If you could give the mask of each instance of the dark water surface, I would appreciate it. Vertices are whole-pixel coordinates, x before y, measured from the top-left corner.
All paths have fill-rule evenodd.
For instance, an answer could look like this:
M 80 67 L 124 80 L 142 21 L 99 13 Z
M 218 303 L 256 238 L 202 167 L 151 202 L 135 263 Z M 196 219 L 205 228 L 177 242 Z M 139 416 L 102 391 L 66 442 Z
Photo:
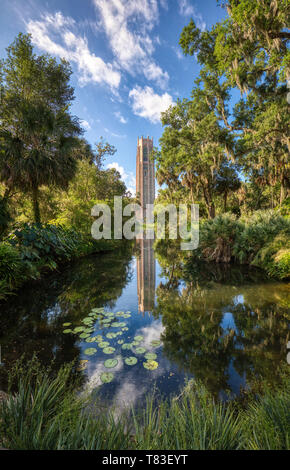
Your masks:
M 155 258 L 152 243 L 143 241 L 137 256 L 126 248 L 120 252 L 93 256 L 78 261 L 59 272 L 48 275 L 40 282 L 25 287 L 5 303 L 0 304 L 0 342 L 2 349 L 2 360 L 7 367 L 24 353 L 30 358 L 35 351 L 45 365 L 54 359 L 56 368 L 65 362 L 75 360 L 88 360 L 82 374 L 90 390 L 98 389 L 103 397 L 121 404 L 137 404 L 155 385 L 161 393 L 167 395 L 178 392 L 185 379 L 195 377 L 203 381 L 216 396 L 224 398 L 226 391 L 238 395 L 241 387 L 250 386 L 257 375 L 261 375 L 270 382 L 275 381 L 282 363 L 286 363 L 286 345 L 289 338 L 289 305 L 290 293 L 289 284 L 266 280 L 261 272 L 254 270 L 212 265 L 202 265 L 182 272 L 177 256 Z M 115 350 L 113 354 L 105 354 L 97 342 L 87 342 L 77 334 L 63 333 L 66 328 L 70 329 L 82 325 L 82 321 L 93 309 L 104 307 L 105 312 L 132 312 L 129 318 L 112 317 L 112 321 L 126 323 L 126 331 L 110 324 L 102 324 L 95 318 L 90 338 L 100 334 Z M 138 346 L 157 355 L 158 368 L 154 370 L 146 370 L 143 365 L 146 360 L 143 353 L 135 352 Z M 131 343 L 136 335 L 144 338 L 130 350 L 124 350 L 119 342 Z M 115 376 L 110 383 L 101 384 L 100 375 L 104 372 L 112 372 Z M 110 369 L 104 368 L 104 361 L 114 358 L 118 359 L 117 367 Z M 136 365 L 127 365 L 123 360 L 131 355 L 139 360 Z M 96 353 L 89 357 L 84 351 L 92 346 L 96 348 Z M 120 332 L 115 338 L 107 339 L 106 334 Z M 152 345 L 152 341 L 160 339 L 161 346 Z M 68 327 L 62 325 L 67 322 L 73 325 Z M 0 389 L 6 385 L 0 383 Z

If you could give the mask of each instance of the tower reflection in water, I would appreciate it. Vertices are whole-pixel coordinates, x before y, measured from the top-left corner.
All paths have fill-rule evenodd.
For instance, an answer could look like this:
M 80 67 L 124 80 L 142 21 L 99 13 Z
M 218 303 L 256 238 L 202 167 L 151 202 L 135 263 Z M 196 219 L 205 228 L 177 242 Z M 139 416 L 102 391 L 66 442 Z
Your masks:
M 155 260 L 153 246 L 154 240 L 139 239 L 141 240 L 137 240 L 137 246 L 139 249 L 139 254 L 137 258 L 137 281 L 138 303 L 138 309 L 140 313 L 144 314 L 145 312 L 149 313 L 154 309 L 155 294 L 156 272 Z

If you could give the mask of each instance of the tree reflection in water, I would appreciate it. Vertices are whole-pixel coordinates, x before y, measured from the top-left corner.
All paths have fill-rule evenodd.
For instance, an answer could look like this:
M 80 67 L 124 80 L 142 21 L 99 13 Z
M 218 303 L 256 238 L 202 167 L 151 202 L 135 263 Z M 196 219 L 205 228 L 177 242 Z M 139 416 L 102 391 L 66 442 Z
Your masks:
M 231 376 L 238 374 L 243 382 L 250 386 L 256 376 L 261 376 L 271 382 L 279 377 L 279 366 L 286 361 L 286 345 L 289 338 L 289 310 L 290 292 L 289 285 L 272 281 L 266 282 L 262 272 L 248 268 L 232 267 L 227 265 L 203 264 L 187 267 L 186 254 L 175 251 L 173 242 L 166 251 L 166 244 L 162 243 L 159 251 L 158 260 L 167 282 L 161 282 L 157 289 L 157 304 L 154 312 L 155 316 L 162 316 L 162 322 L 165 328 L 162 337 L 164 346 L 163 353 L 172 361 L 179 364 L 180 368 L 200 379 L 215 395 L 224 390 L 231 389 Z
M 2 353 L 5 358 L 6 364 L 11 364 L 24 353 L 28 359 L 35 351 L 42 363 L 47 364 L 53 359 L 56 368 L 65 362 L 77 359 L 80 353 L 78 338 L 72 335 L 63 335 L 62 322 L 77 322 L 82 320 L 91 308 L 98 307 L 105 307 L 112 308 L 126 286 L 130 281 L 132 274 L 130 263 L 132 256 L 131 246 L 124 246 L 120 254 L 116 252 L 83 258 L 68 266 L 59 273 L 55 273 L 47 276 L 41 281 L 25 287 L 17 292 L 17 296 L 10 298 L 7 302 L 0 304 L 0 309 L 3 313 L 0 317 L 0 340 L 2 347 Z

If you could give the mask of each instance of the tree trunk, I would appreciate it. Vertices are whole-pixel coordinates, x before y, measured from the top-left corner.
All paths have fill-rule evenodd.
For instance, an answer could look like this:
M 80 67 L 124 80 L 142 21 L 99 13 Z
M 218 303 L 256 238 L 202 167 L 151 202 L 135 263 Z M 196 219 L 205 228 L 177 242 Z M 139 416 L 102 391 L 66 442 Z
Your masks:
M 214 203 L 211 203 L 208 208 L 209 215 L 211 219 L 215 218 L 215 207 Z
M 33 209 L 34 215 L 34 219 L 35 223 L 41 223 L 40 212 L 38 197 L 39 195 L 39 191 L 37 186 L 34 186 L 32 190 Z
M 224 212 L 228 211 L 227 210 L 227 198 L 228 194 L 227 191 L 225 191 L 224 196 Z
M 204 197 L 208 213 L 209 217 L 213 219 L 215 216 L 215 206 L 213 201 L 212 196 L 210 192 L 207 188 L 203 187 L 203 189 Z
M 193 191 L 193 187 L 191 184 L 190 189 L 191 201 L 193 205 L 194 203 L 194 198 Z

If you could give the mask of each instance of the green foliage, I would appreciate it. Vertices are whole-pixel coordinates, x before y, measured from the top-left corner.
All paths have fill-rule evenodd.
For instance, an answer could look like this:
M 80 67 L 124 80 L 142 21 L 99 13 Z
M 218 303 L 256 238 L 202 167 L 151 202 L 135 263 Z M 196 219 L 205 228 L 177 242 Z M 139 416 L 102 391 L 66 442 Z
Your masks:
M 94 240 L 90 237 L 79 233 L 75 230 L 48 224 L 43 225 L 39 224 L 24 224 L 21 228 L 14 230 L 9 236 L 5 242 L 0 243 L 0 298 L 4 298 L 16 288 L 22 285 L 25 281 L 39 278 L 42 271 L 48 269 L 54 270 L 62 263 L 93 253 L 103 251 L 108 251 L 116 249 L 120 245 L 120 240 Z
M 57 208 L 53 217 L 48 220 L 52 223 L 60 224 L 69 228 L 74 226 L 77 230 L 86 235 L 90 234 L 92 224 L 94 219 L 91 216 L 91 208 L 98 202 L 112 202 L 114 196 L 125 196 L 126 192 L 126 186 L 121 180 L 120 175 L 115 169 L 101 170 L 93 164 L 90 164 L 86 159 L 78 163 L 77 171 L 66 192 L 57 192 L 54 197 L 54 202 Z
M 202 97 L 208 108 L 208 113 L 214 115 L 222 133 L 228 138 L 222 143 L 227 147 L 225 153 L 229 153 L 252 185 L 252 191 L 247 194 L 247 205 L 250 210 L 272 207 L 277 203 L 276 191 L 279 186 L 280 194 L 278 202 L 281 206 L 289 191 L 289 128 L 290 118 L 287 100 L 287 91 L 286 81 L 290 72 L 289 32 L 287 28 L 289 21 L 289 0 L 225 0 L 220 3 L 226 7 L 228 15 L 224 21 L 216 23 L 209 31 L 201 31 L 192 20 L 183 30 L 179 42 L 185 54 L 195 55 L 201 66 L 200 76 L 195 82 L 197 86 L 193 90 L 192 95 L 195 101 L 197 96 Z M 229 98 L 237 87 L 242 95 L 232 110 Z M 176 129 L 180 126 L 186 131 L 188 123 L 175 120 Z M 271 194 L 265 198 L 264 187 L 271 188 Z M 213 141 L 210 125 L 209 134 L 206 141 Z M 211 168 L 219 167 L 215 160 Z M 199 127 L 199 119 L 195 116 Z M 212 151 L 212 159 L 216 152 Z
M 211 103 L 197 86 L 193 91 L 191 100 L 178 101 L 176 105 L 169 108 L 166 112 L 162 113 L 162 124 L 166 127 L 160 141 L 162 150 L 156 155 L 157 165 L 157 177 L 159 184 L 166 182 L 170 189 L 175 191 L 182 187 L 188 190 L 188 200 L 194 203 L 196 199 L 202 199 L 207 209 L 209 217 L 213 218 L 215 214 L 215 195 L 220 194 L 225 194 L 225 206 L 228 193 L 239 186 L 239 181 L 235 167 L 227 162 L 226 155 L 232 146 L 232 140 L 227 130 L 222 128 L 218 120 Z
M 77 394 L 78 382 L 70 365 L 63 366 L 57 374 L 52 375 L 51 370 L 45 370 L 33 359 L 24 366 L 19 361 L 9 374 L 10 394 L 0 405 L 0 445 L 6 449 L 23 450 L 73 450 L 169 449 L 227 450 L 248 449 L 290 449 L 290 418 L 289 377 L 284 379 L 283 387 L 274 391 L 267 390 L 250 400 L 244 412 L 235 402 L 216 403 L 204 387 L 197 382 L 190 381 L 179 396 L 167 401 L 160 399 L 157 406 L 154 401 L 154 396 L 147 398 L 145 409 L 141 411 L 118 413 L 119 417 L 114 416 L 114 409 L 108 410 L 95 399 L 95 403 Z
M 263 396 L 258 396 L 256 401 L 252 401 L 249 405 L 244 415 L 244 426 L 248 449 L 257 450 L 290 450 L 290 392 L 289 381 L 284 380 L 283 384 L 283 388 L 279 390 L 274 394 L 268 389 Z
M 56 263 L 71 259 L 79 254 L 82 242 L 82 238 L 76 231 L 65 229 L 61 226 L 34 224 L 24 224 L 21 230 L 17 229 L 9 235 L 8 241 L 13 246 L 18 248 L 21 253 L 22 259 L 45 264 L 47 263 L 53 266 L 53 263 Z
M 220 403 L 215 403 L 211 396 L 201 384 L 189 382 L 179 399 L 174 398 L 168 403 L 162 401 L 158 408 L 154 407 L 152 398 L 147 401 L 147 406 L 141 417 L 137 415 L 134 422 L 136 430 L 136 444 L 138 449 L 166 449 L 223 450 L 238 449 L 243 446 L 243 441 L 241 427 L 237 416 L 235 416 L 233 408 Z
M 8 202 L 7 198 L 3 197 L 2 198 L 0 194 L 0 240 L 7 230 L 8 226 L 11 221 L 11 214 L 9 213 Z
M 0 179 L 6 184 L 8 189 L 17 188 L 30 194 L 33 204 L 35 221 L 40 223 L 39 194 L 39 187 L 43 185 L 53 185 L 64 188 L 75 174 L 78 148 L 80 144 L 78 137 L 82 131 L 77 118 L 71 116 L 68 111 L 73 97 L 73 89 L 69 84 L 71 73 L 70 65 L 64 61 L 58 62 L 47 55 L 39 56 L 34 55 L 30 36 L 20 33 L 15 40 L 7 49 L 7 57 L 2 63 L 1 84 L 0 163 Z
M 285 279 L 290 277 L 290 235 L 289 231 L 282 232 L 274 238 L 274 240 L 268 243 L 262 248 L 258 252 L 254 259 L 252 264 L 260 267 L 266 270 L 269 275 L 281 279 Z
M 232 251 L 237 237 L 243 228 L 241 223 L 232 215 L 220 215 L 211 220 L 206 221 L 202 224 L 200 232 L 200 244 L 203 256 L 208 260 L 219 262 L 230 262 L 233 255 Z
M 253 262 L 256 255 L 265 245 L 273 241 L 276 236 L 283 232 L 290 234 L 290 223 L 278 213 L 274 211 L 258 211 L 244 221 L 244 230 L 239 235 L 234 247 L 234 254 L 240 263 L 249 263 Z
M 97 418 L 90 407 L 91 415 L 85 409 L 89 404 L 83 399 L 77 397 L 74 388 L 76 384 L 70 366 L 65 366 L 61 368 L 56 376 L 51 378 L 47 372 L 34 361 L 29 361 L 25 367 L 17 365 L 12 378 L 17 388 L 17 394 L 0 405 L 0 423 L 1 433 L 0 442 L 3 447 L 11 449 L 43 450 L 82 449 L 90 450 L 107 449 L 120 449 L 128 447 L 129 438 L 128 433 L 125 429 L 125 423 L 122 418 L 114 419 L 111 413 L 101 413 Z
M 290 215 L 290 197 L 287 197 L 283 202 L 279 211 L 282 214 L 280 215 L 287 216 L 289 219 Z
M 237 219 L 234 215 L 224 214 L 216 217 L 212 220 L 206 220 L 200 226 L 200 233 L 199 248 L 192 254 L 192 258 L 200 258 L 208 261 L 223 262 L 236 262 L 244 264 L 251 264 L 263 268 L 270 276 L 277 277 L 281 279 L 289 277 L 289 256 L 290 222 L 278 212 L 270 211 L 256 211 L 251 217 Z
M 22 260 L 19 251 L 8 243 L 0 243 L 0 279 L 2 283 L 2 288 L 4 291 L 5 285 L 9 286 L 10 288 L 17 283 L 23 276 L 24 268 Z

